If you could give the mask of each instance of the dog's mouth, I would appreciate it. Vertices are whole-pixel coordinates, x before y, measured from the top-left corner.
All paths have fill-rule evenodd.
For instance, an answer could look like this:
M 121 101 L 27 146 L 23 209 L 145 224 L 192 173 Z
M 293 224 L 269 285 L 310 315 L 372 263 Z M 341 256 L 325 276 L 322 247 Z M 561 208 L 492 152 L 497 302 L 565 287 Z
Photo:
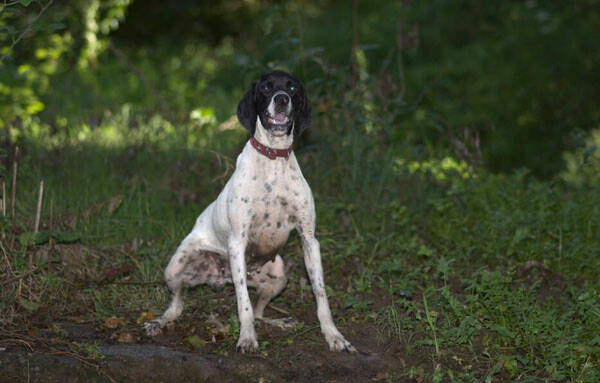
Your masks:
M 289 116 L 285 113 L 280 112 L 273 115 L 267 115 L 267 120 L 270 130 L 273 135 L 280 136 L 286 134 L 291 123 Z

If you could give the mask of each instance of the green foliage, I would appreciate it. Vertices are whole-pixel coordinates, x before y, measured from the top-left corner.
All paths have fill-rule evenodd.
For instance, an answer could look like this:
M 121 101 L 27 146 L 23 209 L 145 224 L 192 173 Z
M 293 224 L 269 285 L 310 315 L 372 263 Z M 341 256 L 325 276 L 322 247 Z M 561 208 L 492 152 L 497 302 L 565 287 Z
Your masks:
M 445 189 L 443 194 L 430 194 L 420 201 L 426 204 L 420 208 L 412 203 L 404 212 L 406 224 L 412 223 L 417 226 L 403 236 L 408 243 L 413 229 L 436 249 L 433 257 L 407 247 L 400 259 L 394 254 L 380 270 L 396 277 L 384 277 L 394 292 L 394 284 L 413 279 L 414 273 L 421 276 L 414 289 L 423 293 L 423 303 L 410 303 L 404 314 L 396 315 L 398 300 L 383 314 L 382 328 L 402 334 L 420 329 L 430 335 L 414 344 L 427 344 L 461 357 L 471 354 L 467 349 L 475 348 L 500 369 L 494 372 L 510 380 L 518 374 L 534 376 L 542 371 L 554 380 L 592 382 L 598 379 L 596 366 L 600 357 L 596 334 L 600 326 L 600 305 L 598 297 L 598 261 L 594 255 L 598 249 L 597 233 L 600 227 L 597 193 L 590 194 L 588 190 L 570 191 L 559 184 L 535 181 L 524 174 L 501 176 L 479 173 L 476 177 L 460 178 L 452 188 L 435 182 L 429 187 Z M 571 284 L 576 281 L 586 287 L 580 289 Z M 396 268 L 392 265 L 405 265 L 407 261 L 413 266 Z M 533 271 L 526 267 L 532 262 L 537 265 Z M 479 363 L 476 357 L 467 363 Z
M 2 55 L 0 77 L 0 125 L 11 127 L 11 134 L 13 141 L 18 134 L 17 130 L 25 132 L 40 125 L 39 114 L 44 111 L 51 100 L 62 97 L 56 91 L 54 82 L 61 73 L 72 72 L 72 61 L 78 59 L 80 72 L 88 71 L 88 63 L 95 63 L 97 56 L 107 44 L 106 35 L 117 28 L 124 16 L 125 10 L 130 1 L 124 0 L 105 2 L 83 0 L 67 2 L 48 1 L 25 1 L 11 2 L 2 6 L 0 17 L 0 51 Z M 33 33 L 35 39 L 24 42 Z M 46 119 L 45 123 L 55 121 Z M 78 17 L 83 12 L 84 18 Z
M 417 2 L 407 8 L 406 22 L 419 28 L 419 47 L 407 53 L 407 78 L 415 91 L 424 91 L 423 107 L 434 117 L 439 115 L 450 130 L 464 126 L 476 128 L 483 132 L 485 145 L 484 159 L 491 169 L 504 171 L 520 166 L 527 166 L 538 174 L 549 175 L 559 169 L 561 164 L 557 154 L 564 150 L 564 136 L 580 127 L 591 128 L 600 117 L 597 108 L 582 99 L 593 100 L 599 99 L 598 88 L 593 85 L 598 76 L 598 68 L 593 65 L 600 57 L 600 51 L 589 37 L 598 33 L 599 10 L 597 1 L 566 2 L 558 1 L 537 1 L 492 3 L 467 0 Z
M 574 131 L 595 127 L 600 117 L 596 108 L 598 68 L 592 64 L 600 59 L 600 51 L 589 37 L 598 33 L 597 0 L 566 3 L 560 1 L 484 3 L 468 0 L 399 3 L 383 1 L 358 3 L 358 46 L 353 46 L 353 9 L 347 3 L 327 2 L 309 5 L 293 0 L 278 3 L 248 2 L 241 5 L 227 1 L 208 5 L 184 4 L 159 6 L 122 0 L 106 2 L 85 0 L 55 3 L 34 25 L 35 33 L 26 43 L 17 44 L 5 62 L 0 81 L 0 120 L 26 136 L 29 125 L 49 124 L 52 130 L 79 130 L 84 122 L 91 128 L 118 113 L 127 104 L 134 115 L 159 112 L 173 124 L 190 120 L 193 110 L 210 109 L 220 123 L 232 117 L 231 99 L 239 97 L 250 80 L 268 68 L 281 67 L 310 82 L 312 97 L 329 94 L 332 87 L 341 88 L 347 102 L 363 103 L 364 112 L 358 117 L 368 123 L 365 129 L 379 131 L 393 144 L 408 143 L 417 149 L 449 151 L 449 139 L 467 128 L 480 133 L 484 163 L 495 172 L 526 166 L 537 175 L 551 176 L 563 167 L 559 154 L 572 147 L 568 139 Z M 24 29 L 43 2 L 5 7 L 0 18 L 0 45 L 6 46 Z M 166 13 L 175 22 L 167 29 L 161 25 Z M 353 94 L 347 92 L 349 82 L 356 84 Z M 203 21 L 190 23 L 190 16 Z
M 564 153 L 563 157 L 567 168 L 559 175 L 563 180 L 572 186 L 581 187 L 585 186 L 594 188 L 600 186 L 600 130 L 597 129 L 590 132 L 582 147 L 574 151 Z

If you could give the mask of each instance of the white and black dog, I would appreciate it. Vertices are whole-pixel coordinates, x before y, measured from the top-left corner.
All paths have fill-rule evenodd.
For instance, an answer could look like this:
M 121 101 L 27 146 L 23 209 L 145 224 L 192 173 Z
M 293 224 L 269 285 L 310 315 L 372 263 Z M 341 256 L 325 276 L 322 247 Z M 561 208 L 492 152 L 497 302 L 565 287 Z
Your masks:
M 251 132 L 251 138 L 237 159 L 235 171 L 217 198 L 198 218 L 193 229 L 182 242 L 171 259 L 165 271 L 166 282 L 173 295 L 169 308 L 160 318 L 145 324 L 147 335 L 154 335 L 180 315 L 183 308 L 182 287 L 204 284 L 220 287 L 232 281 L 236 292 L 240 331 L 237 349 L 241 352 L 255 350 L 258 346 L 254 323 L 255 317 L 274 324 L 278 321 L 262 319 L 265 306 L 283 290 L 287 282 L 283 260 L 278 252 L 286 242 L 291 231 L 295 228 L 301 237 L 305 263 L 317 304 L 317 312 L 322 332 L 331 350 L 340 351 L 356 351 L 337 329 L 333 321 L 325 289 L 319 243 L 315 237 L 315 209 L 312 192 L 302 174 L 292 148 L 294 132 L 298 134 L 308 127 L 311 119 L 311 108 L 303 85 L 288 73 L 274 70 L 255 81 L 238 105 L 237 113 L 240 123 Z M 252 308 L 247 287 L 255 288 L 258 295 L 256 303 Z

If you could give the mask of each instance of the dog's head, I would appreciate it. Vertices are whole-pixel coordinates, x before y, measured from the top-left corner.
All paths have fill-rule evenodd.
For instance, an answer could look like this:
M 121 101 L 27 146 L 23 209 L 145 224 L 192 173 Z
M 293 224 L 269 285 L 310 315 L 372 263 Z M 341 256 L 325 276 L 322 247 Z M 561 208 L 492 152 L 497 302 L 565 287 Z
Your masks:
M 293 129 L 298 135 L 309 126 L 311 119 L 311 107 L 303 85 L 291 75 L 285 72 L 277 70 L 266 74 L 251 84 L 250 88 L 238 104 L 237 115 L 240 123 L 254 135 L 257 117 L 260 118 L 261 124 L 270 134 L 277 136 L 290 135 Z

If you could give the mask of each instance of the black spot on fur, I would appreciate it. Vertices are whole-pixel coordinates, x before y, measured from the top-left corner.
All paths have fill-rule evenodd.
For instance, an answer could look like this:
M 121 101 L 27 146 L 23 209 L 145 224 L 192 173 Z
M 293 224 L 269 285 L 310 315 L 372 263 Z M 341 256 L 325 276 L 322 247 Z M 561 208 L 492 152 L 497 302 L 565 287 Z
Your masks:
M 263 218 L 266 219 L 268 219 L 269 215 L 268 213 L 264 213 L 264 214 Z
M 272 186 L 268 183 L 264 183 L 264 188 L 268 191 L 266 192 L 271 192 L 272 190 Z
M 277 224 L 277 228 L 280 228 L 281 226 L 281 222 L 278 221 Z

